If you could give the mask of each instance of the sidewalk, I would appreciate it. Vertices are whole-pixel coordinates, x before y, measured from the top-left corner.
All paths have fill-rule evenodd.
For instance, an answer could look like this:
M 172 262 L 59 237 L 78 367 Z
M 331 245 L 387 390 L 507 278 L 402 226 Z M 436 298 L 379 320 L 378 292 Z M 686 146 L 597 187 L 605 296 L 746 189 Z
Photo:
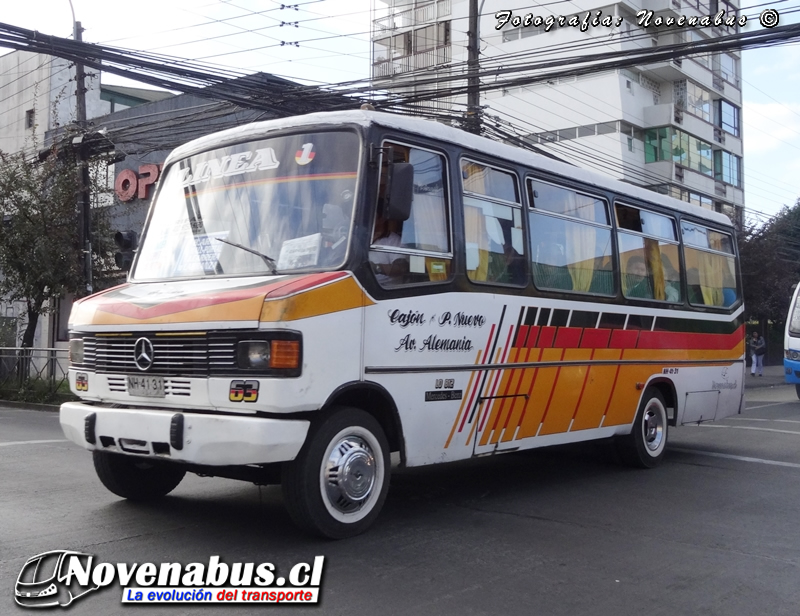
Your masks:
M 764 366 L 764 377 L 755 376 L 751 376 L 750 367 L 746 367 L 746 372 L 745 389 L 764 387 L 773 387 L 786 385 L 784 373 L 783 363 L 779 365 L 774 365 Z

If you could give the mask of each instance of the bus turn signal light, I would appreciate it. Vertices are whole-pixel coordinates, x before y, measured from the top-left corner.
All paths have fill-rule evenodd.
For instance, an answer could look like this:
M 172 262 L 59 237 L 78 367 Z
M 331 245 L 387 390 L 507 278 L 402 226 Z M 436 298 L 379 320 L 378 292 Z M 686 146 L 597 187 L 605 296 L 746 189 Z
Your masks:
M 300 368 L 300 342 L 296 340 L 271 340 L 271 346 L 270 367 L 277 369 L 296 369 Z

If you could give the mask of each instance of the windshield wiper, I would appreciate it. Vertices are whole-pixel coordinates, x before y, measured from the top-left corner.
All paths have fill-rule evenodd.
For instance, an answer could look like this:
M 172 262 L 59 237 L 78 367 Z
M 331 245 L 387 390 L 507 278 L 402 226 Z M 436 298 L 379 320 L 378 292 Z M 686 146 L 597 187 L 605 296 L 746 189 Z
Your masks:
M 216 240 L 241 249 L 261 257 L 270 270 L 270 274 L 276 274 L 278 273 L 275 260 L 264 254 L 241 244 L 217 237 Z

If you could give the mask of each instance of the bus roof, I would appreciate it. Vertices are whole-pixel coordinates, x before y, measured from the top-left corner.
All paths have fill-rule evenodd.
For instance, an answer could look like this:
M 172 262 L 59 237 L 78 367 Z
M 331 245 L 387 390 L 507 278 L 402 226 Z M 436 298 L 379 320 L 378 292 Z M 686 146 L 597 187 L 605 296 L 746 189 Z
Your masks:
M 620 181 L 600 173 L 555 160 L 530 151 L 469 133 L 431 120 L 410 116 L 362 110 L 322 112 L 252 123 L 218 132 L 196 139 L 176 148 L 168 157 L 165 164 L 211 149 L 248 139 L 264 138 L 274 131 L 297 127 L 333 125 L 360 125 L 366 127 L 372 124 L 416 134 L 457 145 L 501 159 L 533 167 L 555 175 L 576 180 L 589 186 L 612 191 L 620 191 L 620 185 L 624 186 L 623 192 L 632 197 L 657 204 L 730 227 L 732 223 L 727 216 L 650 190 Z

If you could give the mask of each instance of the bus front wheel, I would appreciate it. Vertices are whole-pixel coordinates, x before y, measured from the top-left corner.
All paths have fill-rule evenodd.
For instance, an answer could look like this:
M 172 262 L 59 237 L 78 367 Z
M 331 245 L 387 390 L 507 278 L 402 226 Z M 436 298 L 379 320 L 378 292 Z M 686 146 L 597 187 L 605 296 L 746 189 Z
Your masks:
M 797 398 L 800 399 L 800 384 L 796 384 L 795 386 Z
M 340 407 L 335 409 L 322 421 L 311 427 L 306 442 L 295 460 L 284 465 L 282 487 L 286 506 L 294 522 L 302 528 L 327 538 L 340 539 L 357 535 L 363 532 L 373 523 L 384 503 L 388 489 L 390 469 L 388 441 L 379 423 L 368 413 L 356 408 Z
M 624 462 L 631 466 L 639 468 L 652 468 L 656 466 L 662 461 L 666 447 L 668 432 L 668 423 L 666 405 L 663 397 L 657 389 L 651 388 L 645 392 L 630 434 L 617 437 L 616 441 L 618 450 Z
M 96 474 L 105 487 L 114 494 L 127 499 L 141 501 L 158 499 L 164 496 L 177 487 L 185 475 L 185 470 L 178 465 L 120 454 L 98 451 L 93 451 L 93 458 Z

